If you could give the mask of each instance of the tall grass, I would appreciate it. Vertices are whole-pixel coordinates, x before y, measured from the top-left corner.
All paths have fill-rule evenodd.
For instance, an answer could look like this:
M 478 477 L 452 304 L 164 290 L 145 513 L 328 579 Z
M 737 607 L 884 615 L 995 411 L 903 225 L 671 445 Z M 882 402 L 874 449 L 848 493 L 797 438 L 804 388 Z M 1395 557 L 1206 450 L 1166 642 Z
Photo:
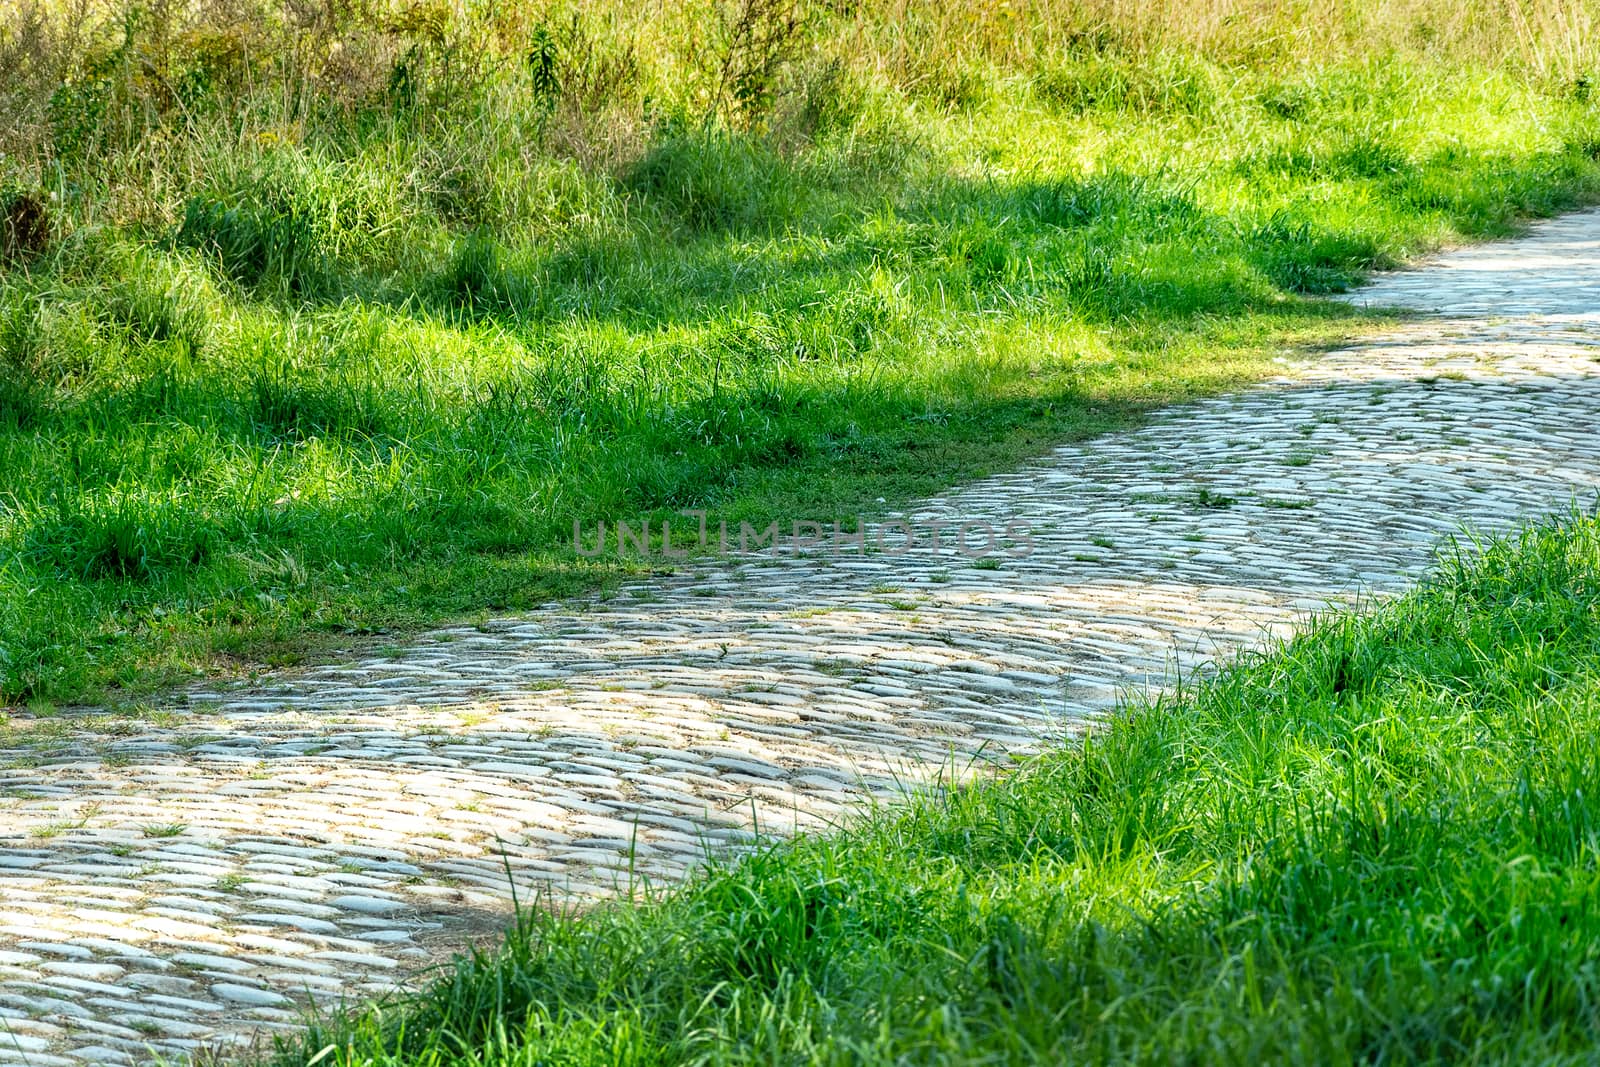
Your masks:
M 1590 7 L 1545 0 L 1467 4 L 855 4 L 761 0 L 681 4 L 65 3 L 8 6 L 0 34 L 0 700 L 68 699 L 147 689 L 244 658 L 293 658 L 344 635 L 541 602 L 606 578 L 606 568 L 563 549 L 573 521 L 702 504 L 728 513 L 846 516 L 882 497 L 901 500 L 1179 398 L 1248 379 L 1282 343 L 1349 333 L 1351 313 L 1305 301 L 1446 240 L 1510 232 L 1520 219 L 1592 200 L 1600 188 L 1600 124 L 1588 92 Z
M 1600 522 L 1576 515 L 1449 561 L 1417 592 L 1367 615 L 1326 616 L 1290 644 L 1235 665 L 1190 691 L 1133 703 L 1080 746 L 1051 754 L 1010 775 L 875 817 L 843 833 L 780 844 L 649 904 L 613 904 L 576 917 L 529 911 L 501 949 L 461 959 L 425 993 L 380 1012 L 324 1021 L 273 1062 L 383 1065 L 852 1063 L 1573 1064 L 1592 1062 L 1600 1037 L 1594 1006 L 1600 993 L 1600 797 Z
M 111 217 L 173 222 L 219 147 L 368 139 L 380 115 L 423 129 L 432 181 L 463 198 L 460 208 L 500 207 L 479 222 L 525 221 L 534 204 L 474 203 L 477 194 L 495 201 L 507 150 L 522 164 L 548 157 L 613 168 L 627 166 L 664 133 L 713 124 L 760 131 L 790 149 L 849 124 L 883 96 L 937 109 L 969 109 L 1033 86 L 1069 106 L 1116 100 L 1119 107 L 1193 107 L 1243 71 L 1305 72 L 1357 58 L 1495 69 L 1547 91 L 1584 95 L 1600 67 L 1599 7 L 1591 0 L 1388 0 L 1334 5 L 1260 0 L 973 0 L 868 4 L 791 0 L 718 0 L 624 5 L 611 0 L 565 0 L 511 5 L 469 0 L 334 0 L 287 4 L 242 0 L 18 0 L 0 20 L 0 151 L 12 176 L 108 186 Z

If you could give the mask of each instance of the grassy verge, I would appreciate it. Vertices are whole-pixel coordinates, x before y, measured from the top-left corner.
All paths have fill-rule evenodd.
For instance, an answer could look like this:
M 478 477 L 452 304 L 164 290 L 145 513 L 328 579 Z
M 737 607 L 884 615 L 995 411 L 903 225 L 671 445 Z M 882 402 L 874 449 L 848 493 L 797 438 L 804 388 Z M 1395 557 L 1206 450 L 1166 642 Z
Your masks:
M 319 1028 L 277 1062 L 339 1064 L 1095 1063 L 1591 1063 L 1600 1044 L 1600 795 L 1600 521 L 1579 515 L 1488 546 L 1478 558 L 1450 560 L 1412 595 L 1367 614 L 1325 617 L 1291 643 L 1233 666 L 1188 692 L 1127 708 L 1081 746 L 1054 753 L 1010 775 L 874 818 L 840 835 L 779 844 L 734 868 L 711 872 L 655 904 L 607 906 L 574 919 L 530 913 L 499 952 L 466 959 L 424 995 L 387 1013 Z
M 457 6 L 351 4 L 286 24 L 277 5 L 209 4 L 128 6 L 71 34 L 35 4 L 0 22 L 0 207 L 7 212 L 0 279 L 0 702 L 44 702 L 132 695 L 241 662 L 292 662 L 319 647 L 460 615 L 525 607 L 602 583 L 619 569 L 569 552 L 572 524 L 706 507 L 725 517 L 838 519 L 1016 462 L 1053 442 L 1124 425 L 1145 409 L 1248 381 L 1287 347 L 1329 342 L 1363 327 L 1351 312 L 1306 300 L 1443 242 L 1510 232 L 1520 219 L 1591 201 L 1600 191 L 1600 125 L 1588 89 L 1593 37 L 1559 21 L 1463 19 L 1448 5 L 1222 20 L 1017 5 L 914 4 L 893 19 L 868 6 L 704 3 L 637 15 L 616 4 Z

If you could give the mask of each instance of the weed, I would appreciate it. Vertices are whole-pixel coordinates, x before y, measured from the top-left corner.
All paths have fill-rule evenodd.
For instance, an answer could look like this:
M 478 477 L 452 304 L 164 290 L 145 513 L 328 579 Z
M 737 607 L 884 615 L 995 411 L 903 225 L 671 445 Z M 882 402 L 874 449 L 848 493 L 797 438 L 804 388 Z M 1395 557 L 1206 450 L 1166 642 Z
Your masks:
M 723 38 L 711 101 L 712 112 L 706 117 L 708 121 L 720 109 L 728 109 L 746 124 L 761 121 L 772 109 L 781 68 L 798 52 L 804 28 L 800 0 L 739 0 L 730 17 L 723 25 Z
M 1224 509 L 1232 507 L 1237 503 L 1237 499 L 1215 491 L 1206 486 L 1202 486 L 1195 492 L 1194 501 L 1195 505 L 1203 509 Z

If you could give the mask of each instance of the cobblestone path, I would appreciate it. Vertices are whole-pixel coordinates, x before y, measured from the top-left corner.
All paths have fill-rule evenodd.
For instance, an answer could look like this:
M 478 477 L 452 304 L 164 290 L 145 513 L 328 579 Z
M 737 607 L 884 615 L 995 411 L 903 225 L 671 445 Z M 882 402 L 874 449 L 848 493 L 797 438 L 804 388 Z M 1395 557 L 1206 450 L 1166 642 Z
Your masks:
M 1139 430 L 1057 450 L 1044 462 L 927 500 L 914 517 L 946 522 L 942 552 L 771 554 L 697 563 L 600 600 L 428 635 L 396 654 L 312 670 L 246 690 L 194 694 L 174 715 L 121 734 L 107 724 L 43 722 L 0 756 L 0 1064 L 128 1063 L 294 1026 L 302 1004 L 377 995 L 442 952 L 502 923 L 513 877 L 520 894 L 578 901 L 647 879 L 658 884 L 762 832 L 822 827 L 863 796 L 970 770 L 1072 733 L 1127 686 L 1165 677 L 1289 628 L 1309 609 L 1360 594 L 1400 590 L 1462 523 L 1494 530 L 1578 500 L 1593 503 L 1600 476 L 1600 211 L 1543 224 L 1522 240 L 1449 254 L 1424 268 L 1387 277 L 1351 299 L 1441 312 L 1364 345 L 1291 366 L 1264 386 L 1172 410 Z M 1032 552 L 980 563 L 949 547 L 956 523 L 1028 524 Z

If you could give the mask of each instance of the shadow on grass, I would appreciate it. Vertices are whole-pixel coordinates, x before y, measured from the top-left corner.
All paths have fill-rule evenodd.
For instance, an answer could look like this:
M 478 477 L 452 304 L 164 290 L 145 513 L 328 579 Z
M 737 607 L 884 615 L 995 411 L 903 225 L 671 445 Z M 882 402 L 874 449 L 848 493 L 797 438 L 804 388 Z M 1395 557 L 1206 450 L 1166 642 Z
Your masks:
M 740 193 L 751 201 L 736 212 L 696 212 L 693 183 L 668 195 L 649 185 L 635 189 L 641 219 L 611 234 L 570 236 L 557 247 L 508 248 L 487 232 L 465 236 L 437 273 L 408 279 L 404 292 L 384 295 L 360 274 L 338 269 L 325 280 L 330 299 L 367 291 L 388 305 L 449 323 L 482 320 L 533 331 L 574 318 L 640 331 L 711 324 L 732 311 L 802 314 L 829 302 L 834 334 L 848 338 L 860 332 L 862 308 L 849 305 L 874 272 L 888 271 L 909 288 L 908 296 L 972 310 L 995 309 L 1063 312 L 1093 323 L 1180 323 L 1191 315 L 1242 315 L 1280 302 L 1285 295 L 1339 292 L 1407 251 L 1383 221 L 1364 227 L 1331 225 L 1321 204 L 1225 213 L 1200 207 L 1189 184 L 1171 176 L 1112 171 L 1086 178 L 961 180 L 943 176 L 874 209 L 783 211 L 768 229 L 761 201 L 805 182 L 804 169 L 773 156 L 763 163 L 775 176 Z M 1332 181 L 1401 215 L 1436 221 L 1467 237 L 1504 235 L 1522 218 L 1550 215 L 1593 198 L 1592 161 L 1578 149 L 1519 157 L 1449 148 L 1417 162 L 1379 144 L 1307 161 L 1292 157 L 1240 161 L 1253 177 Z

